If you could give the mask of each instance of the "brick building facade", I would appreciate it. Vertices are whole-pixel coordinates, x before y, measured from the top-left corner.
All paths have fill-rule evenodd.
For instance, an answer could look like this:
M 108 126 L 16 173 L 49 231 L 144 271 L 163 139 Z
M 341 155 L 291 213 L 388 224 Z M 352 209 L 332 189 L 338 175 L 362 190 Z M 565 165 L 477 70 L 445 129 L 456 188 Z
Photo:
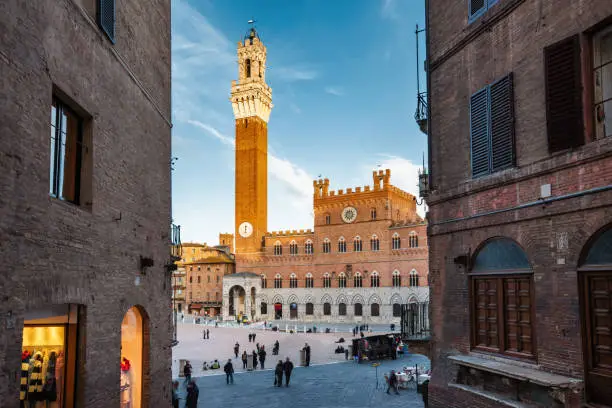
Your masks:
M 574 2 L 567 0 L 500 0 L 457 2 L 427 0 L 430 181 L 428 224 L 433 341 L 432 378 L 429 388 L 430 407 L 544 406 L 549 407 L 579 407 L 584 402 L 612 407 L 612 137 L 612 34 L 612 3 L 593 0 Z
M 38 397 L 35 372 L 56 383 L 57 400 L 47 406 L 105 408 L 129 399 L 132 407 L 171 406 L 171 341 L 170 276 L 165 266 L 170 262 L 169 235 L 171 202 L 170 197 L 170 0 L 154 0 L 149 2 L 101 0 L 3 1 L 0 19 L 0 70 L 3 96 L 0 101 L 0 252 L 5 266 L 0 269 L 0 406 L 10 408 L 23 406 L 20 402 Z

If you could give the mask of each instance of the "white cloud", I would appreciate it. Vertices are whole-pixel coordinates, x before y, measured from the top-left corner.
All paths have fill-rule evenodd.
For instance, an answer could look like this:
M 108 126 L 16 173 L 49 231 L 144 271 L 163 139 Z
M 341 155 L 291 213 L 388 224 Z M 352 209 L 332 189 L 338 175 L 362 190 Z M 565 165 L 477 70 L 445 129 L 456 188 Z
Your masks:
M 306 67 L 300 66 L 296 66 L 282 67 L 282 66 L 277 68 L 271 67 L 271 75 L 273 75 L 274 79 L 277 79 L 288 82 L 303 81 L 312 80 L 318 77 L 318 73 L 316 70 Z
M 209 125 L 196 120 L 187 120 L 187 124 L 188 123 L 195 126 L 205 130 L 209 134 L 223 143 L 227 145 L 235 146 L 235 139 L 231 137 L 224 135 L 215 128 Z
M 299 114 L 302 112 L 301 108 L 294 103 L 292 102 L 291 101 L 289 105 L 291 109 L 291 110 L 296 113 Z
M 341 89 L 342 88 L 329 86 L 325 88 L 325 92 L 332 95 L 337 96 L 342 96 L 344 95 L 344 91 Z
M 381 12 L 381 16 L 384 18 L 393 19 L 397 19 L 398 15 L 396 9 L 396 0 L 382 0 Z

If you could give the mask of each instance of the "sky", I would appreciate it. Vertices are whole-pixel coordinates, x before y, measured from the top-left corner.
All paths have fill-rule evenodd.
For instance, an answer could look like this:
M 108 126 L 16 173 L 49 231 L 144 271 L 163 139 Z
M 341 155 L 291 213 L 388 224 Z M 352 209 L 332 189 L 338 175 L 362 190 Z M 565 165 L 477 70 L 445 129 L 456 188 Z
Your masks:
M 418 197 L 417 172 L 421 166 L 427 140 L 414 121 L 417 90 L 417 64 L 423 90 L 424 35 L 419 41 L 420 62 L 416 60 L 415 25 L 424 26 L 424 1 L 413 0 L 172 0 L 172 150 L 176 159 L 172 177 L 173 221 L 181 226 L 182 242 L 203 242 L 217 246 L 219 232 L 234 233 L 234 117 L 229 99 L 231 83 L 238 75 L 236 46 L 250 28 L 248 21 L 252 18 L 268 52 L 266 79 L 272 90 L 273 107 L 268 126 L 268 230 L 307 229 L 313 226 L 313 180 L 321 176 L 330 180 L 330 189 L 334 190 L 373 184 L 371 170 L 391 168 L 391 183 Z

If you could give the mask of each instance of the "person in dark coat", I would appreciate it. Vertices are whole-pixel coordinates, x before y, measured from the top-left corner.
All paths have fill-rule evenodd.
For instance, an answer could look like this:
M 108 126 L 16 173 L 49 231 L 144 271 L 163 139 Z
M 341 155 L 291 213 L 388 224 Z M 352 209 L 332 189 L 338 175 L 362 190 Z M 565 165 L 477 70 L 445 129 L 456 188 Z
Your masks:
M 286 387 L 290 386 L 289 385 L 291 374 L 294 366 L 292 362 L 290 361 L 289 357 L 287 357 L 285 362 L 283 365 L 283 369 L 285 376 L 286 383 Z
M 259 352 L 259 360 L 261 367 L 261 368 L 263 371 L 264 367 L 266 355 L 267 354 L 264 348 L 264 346 L 261 346 Z
M 253 360 L 253 369 L 255 370 L 257 368 L 258 362 L 258 354 L 256 350 L 253 350 L 252 356 Z
M 235 358 L 238 358 L 239 350 L 239 344 L 237 341 L 234 347 Z
M 388 387 L 386 393 L 389 394 L 390 389 L 393 388 L 395 393 L 395 394 L 399 395 L 397 384 L 398 383 L 398 379 L 396 375 L 395 370 L 391 370 L 390 377 L 389 375 Z
M 190 381 L 187 387 L 186 408 L 197 408 L 197 404 L 199 395 L 199 389 L 196 384 L 195 381 L 191 380 Z
M 184 368 L 185 383 L 187 384 L 191 381 L 192 367 L 189 361 L 186 361 Z
M 256 333 L 253 333 L 252 336 L 252 341 L 255 342 L 256 337 Z
M 246 350 L 245 350 L 242 355 L 243 369 L 247 369 L 247 354 Z
M 307 342 L 306 344 L 305 342 L 304 352 L 305 350 L 305 366 L 308 367 L 310 363 L 310 347 Z
M 283 361 L 279 360 L 276 366 L 275 371 L 275 378 L 274 385 L 278 387 L 282 387 L 282 380 L 284 368 Z
M 206 329 L 206 339 L 210 339 L 209 333 L 209 329 Z
M 228 359 L 228 360 L 224 367 L 224 371 L 226 374 L 226 383 L 229 384 L 233 384 L 233 375 L 234 371 L 231 359 Z
M 172 407 L 175 408 L 179 408 L 179 398 L 178 394 L 179 382 L 177 381 L 173 381 L 172 386 Z

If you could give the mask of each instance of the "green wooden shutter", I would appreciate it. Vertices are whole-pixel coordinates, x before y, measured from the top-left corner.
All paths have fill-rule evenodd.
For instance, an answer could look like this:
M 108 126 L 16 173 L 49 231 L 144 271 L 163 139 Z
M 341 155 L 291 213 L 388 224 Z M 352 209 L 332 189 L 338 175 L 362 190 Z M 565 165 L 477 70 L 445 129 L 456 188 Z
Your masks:
M 113 43 L 115 42 L 115 0 L 98 0 L 97 19 L 100 27 L 106 34 Z
M 513 76 L 510 74 L 490 86 L 490 118 L 491 140 L 491 168 L 492 172 L 498 171 L 513 166 L 515 162 L 514 133 L 513 86 Z
M 547 132 L 550 152 L 558 151 L 579 146 L 584 144 L 584 138 L 581 71 L 580 44 L 579 36 L 576 35 L 544 48 L 545 72 L 545 88 L 546 100 Z
M 471 145 L 471 154 L 472 176 L 475 177 L 481 176 L 489 173 L 490 166 L 489 159 L 490 144 L 489 131 L 489 107 L 488 86 L 472 95 L 470 102 L 470 123 Z

